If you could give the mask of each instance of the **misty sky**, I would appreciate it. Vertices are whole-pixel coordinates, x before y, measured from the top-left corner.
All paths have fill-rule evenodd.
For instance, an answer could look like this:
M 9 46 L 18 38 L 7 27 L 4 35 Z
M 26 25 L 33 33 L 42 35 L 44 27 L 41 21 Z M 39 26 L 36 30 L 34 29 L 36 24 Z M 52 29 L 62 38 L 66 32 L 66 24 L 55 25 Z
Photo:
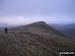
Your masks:
M 38 21 L 44 21 L 48 23 L 49 24 L 68 24 L 75 23 L 75 0 L 0 0 L 0 26 L 4 26 L 17 25 L 23 25 Z

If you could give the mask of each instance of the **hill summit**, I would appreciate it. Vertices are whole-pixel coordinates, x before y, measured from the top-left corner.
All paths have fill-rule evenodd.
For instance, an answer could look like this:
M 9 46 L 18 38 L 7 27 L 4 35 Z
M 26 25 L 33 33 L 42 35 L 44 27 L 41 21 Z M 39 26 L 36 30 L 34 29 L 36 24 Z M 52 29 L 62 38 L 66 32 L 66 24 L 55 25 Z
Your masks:
M 9 30 L 9 33 L 7 35 L 3 32 L 1 30 L 0 35 L 0 56 L 59 56 L 59 52 L 62 51 L 75 51 L 75 40 L 72 39 L 67 37 L 68 36 L 63 35 L 55 29 L 44 22 L 42 21 L 38 22 L 37 22 L 30 24 L 19 27 L 14 28 Z
M 53 35 L 51 34 L 55 35 L 59 35 L 57 36 L 61 35 L 65 37 L 66 37 L 66 36 L 62 34 L 54 28 L 43 21 L 38 21 L 40 22 L 35 22 L 30 24 L 19 27 L 17 27 L 13 29 L 11 29 L 15 32 L 30 32 L 34 34 L 49 35 Z

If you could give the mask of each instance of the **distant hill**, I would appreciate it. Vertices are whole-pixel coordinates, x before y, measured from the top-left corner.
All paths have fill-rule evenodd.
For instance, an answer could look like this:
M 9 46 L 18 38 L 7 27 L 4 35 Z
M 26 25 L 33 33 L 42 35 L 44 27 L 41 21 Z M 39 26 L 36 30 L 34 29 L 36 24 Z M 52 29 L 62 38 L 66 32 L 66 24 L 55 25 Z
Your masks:
M 62 29 L 64 30 L 60 30 L 60 31 L 68 36 L 73 37 L 71 38 L 75 39 L 75 29 Z
M 65 25 L 53 25 L 55 28 L 64 34 L 71 37 L 71 38 L 75 39 L 75 24 L 69 24 Z
M 18 26 L 7 26 L 8 29 L 13 29 L 11 28 L 20 27 Z M 4 27 L 0 27 L 0 30 L 4 30 L 6 28 Z
M 59 56 L 59 52 L 62 51 L 75 51 L 75 40 L 68 37 L 62 34 L 58 31 L 44 22 L 42 21 L 38 22 L 37 22 L 30 24 L 19 27 L 14 28 L 10 29 L 9 28 L 9 33 L 6 35 L 4 32 L 0 31 L 0 56 Z
M 4 28 L 5 27 L 0 27 L 0 30 L 3 30 Z

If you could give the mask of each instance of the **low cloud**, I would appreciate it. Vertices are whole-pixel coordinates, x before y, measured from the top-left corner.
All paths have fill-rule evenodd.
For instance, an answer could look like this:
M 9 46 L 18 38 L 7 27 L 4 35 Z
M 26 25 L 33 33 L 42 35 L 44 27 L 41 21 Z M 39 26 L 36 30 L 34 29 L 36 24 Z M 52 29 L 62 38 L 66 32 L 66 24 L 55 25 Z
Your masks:
M 2 17 L 0 20 L 0 25 L 3 26 L 1 25 L 7 26 L 11 26 L 24 25 L 35 22 L 40 21 L 44 21 L 49 24 L 67 24 L 74 23 L 75 21 L 75 19 L 71 17 L 59 16 L 27 16 L 29 17 L 21 16 L 14 16 L 10 17 Z

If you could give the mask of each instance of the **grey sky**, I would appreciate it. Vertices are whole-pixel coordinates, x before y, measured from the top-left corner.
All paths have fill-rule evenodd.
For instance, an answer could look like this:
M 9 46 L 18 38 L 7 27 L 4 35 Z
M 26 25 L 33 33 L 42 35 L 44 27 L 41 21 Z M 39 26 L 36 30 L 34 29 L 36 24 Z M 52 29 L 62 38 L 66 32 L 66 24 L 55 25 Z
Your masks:
M 0 20 L 1 18 L 0 22 L 3 23 L 5 23 L 9 25 L 24 24 L 30 23 L 36 21 L 41 21 L 42 20 L 47 22 L 48 23 L 52 23 L 63 24 L 64 21 L 64 24 L 73 23 L 75 22 L 75 0 L 0 0 Z

